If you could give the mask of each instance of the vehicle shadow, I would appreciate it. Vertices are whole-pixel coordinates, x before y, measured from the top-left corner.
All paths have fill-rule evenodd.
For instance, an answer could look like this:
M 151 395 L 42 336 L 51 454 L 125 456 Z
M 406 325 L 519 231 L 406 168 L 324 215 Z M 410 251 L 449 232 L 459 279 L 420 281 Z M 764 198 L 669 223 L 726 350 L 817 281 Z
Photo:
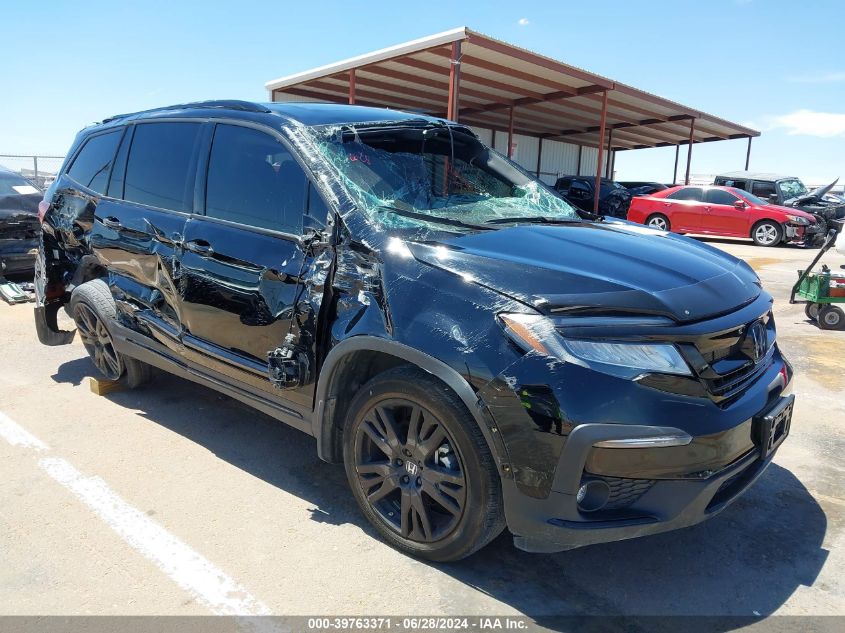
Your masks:
M 702 524 L 679 531 L 633 540 L 594 546 L 553 555 L 529 554 L 515 549 L 507 532 L 469 559 L 449 564 L 428 564 L 432 568 L 459 580 L 473 590 L 440 605 L 439 610 L 456 615 L 470 611 L 462 600 L 479 591 L 532 618 L 538 625 L 558 631 L 584 627 L 572 624 L 572 617 L 603 615 L 622 619 L 621 630 L 637 629 L 636 619 L 629 626 L 624 619 L 636 616 L 766 616 L 775 612 L 799 587 L 813 585 L 829 553 L 822 546 L 827 527 L 827 516 L 802 484 L 791 472 L 774 463 L 748 493 L 718 516 Z M 234 400 L 180 378 L 161 373 L 150 385 L 133 391 L 111 393 L 105 397 L 205 447 L 221 459 L 312 504 L 312 520 L 333 525 L 355 524 L 374 539 L 379 537 L 357 509 L 341 466 L 322 463 L 317 457 L 313 439 Z M 86 357 L 63 364 L 52 379 L 77 384 L 96 371 Z M 708 630 L 731 630 L 749 621 L 708 620 Z M 654 631 L 659 622 L 650 621 L 648 628 Z M 688 629 L 690 623 L 675 622 Z

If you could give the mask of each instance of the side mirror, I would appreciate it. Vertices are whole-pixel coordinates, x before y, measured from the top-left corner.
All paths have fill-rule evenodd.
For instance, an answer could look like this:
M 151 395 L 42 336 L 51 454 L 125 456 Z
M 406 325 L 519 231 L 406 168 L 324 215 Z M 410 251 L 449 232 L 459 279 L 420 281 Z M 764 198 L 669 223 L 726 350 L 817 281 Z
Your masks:
M 778 197 L 776 193 L 773 193 L 768 196 L 769 203 L 774 204 L 778 203 Z
M 734 206 L 737 210 L 743 210 L 746 208 L 746 204 L 742 200 L 739 200 L 735 201 Z

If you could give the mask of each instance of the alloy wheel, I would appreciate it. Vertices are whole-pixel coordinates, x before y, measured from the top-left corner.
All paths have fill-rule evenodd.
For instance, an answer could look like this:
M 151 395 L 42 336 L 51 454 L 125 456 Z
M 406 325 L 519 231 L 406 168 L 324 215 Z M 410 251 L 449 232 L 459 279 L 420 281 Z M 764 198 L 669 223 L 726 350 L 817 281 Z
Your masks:
M 117 353 L 114 348 L 111 336 L 103 320 L 87 304 L 80 302 L 76 307 L 74 319 L 82 341 L 97 369 L 107 378 L 111 380 L 118 380 L 123 372 L 123 367 Z
M 356 429 L 354 452 L 357 480 L 370 506 L 388 526 L 405 538 L 422 543 L 434 542 L 447 536 L 459 525 L 467 499 L 467 484 L 462 460 L 454 441 L 441 421 L 418 404 L 404 399 L 390 399 L 379 403 L 368 411 Z
M 770 224 L 763 224 L 755 229 L 755 240 L 762 245 L 768 246 L 776 242 L 778 238 L 778 235 L 776 227 Z

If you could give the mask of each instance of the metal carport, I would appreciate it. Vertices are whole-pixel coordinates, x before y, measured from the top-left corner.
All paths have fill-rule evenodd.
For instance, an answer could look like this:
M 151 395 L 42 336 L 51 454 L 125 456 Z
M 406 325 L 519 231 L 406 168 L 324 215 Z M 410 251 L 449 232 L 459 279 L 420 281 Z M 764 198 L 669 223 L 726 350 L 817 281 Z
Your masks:
M 676 148 L 673 182 L 677 180 L 678 157 L 681 145 L 687 145 L 687 167 L 684 181 L 688 184 L 694 144 L 747 137 L 746 170 L 749 164 L 752 137 L 759 136 L 760 132 L 674 102 L 462 27 L 271 81 L 265 84 L 271 101 L 308 100 L 350 103 L 410 110 L 458 121 L 490 135 L 484 139 L 541 177 L 555 174 L 544 169 L 549 163 L 547 154 L 560 154 L 559 166 L 573 163 L 561 158 L 577 149 L 577 173 L 582 173 L 584 155 L 591 173 L 594 160 L 596 180 L 611 176 L 616 151 L 672 146 Z M 518 142 L 531 146 L 525 156 L 513 157 Z

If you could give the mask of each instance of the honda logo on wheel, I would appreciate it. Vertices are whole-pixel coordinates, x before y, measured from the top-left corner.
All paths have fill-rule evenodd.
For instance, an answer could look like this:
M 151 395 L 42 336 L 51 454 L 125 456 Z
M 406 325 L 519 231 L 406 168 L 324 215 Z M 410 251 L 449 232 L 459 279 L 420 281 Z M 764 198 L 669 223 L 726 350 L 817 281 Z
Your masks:
M 416 475 L 418 468 L 416 464 L 408 460 L 405 464 L 407 472 L 412 476 Z

